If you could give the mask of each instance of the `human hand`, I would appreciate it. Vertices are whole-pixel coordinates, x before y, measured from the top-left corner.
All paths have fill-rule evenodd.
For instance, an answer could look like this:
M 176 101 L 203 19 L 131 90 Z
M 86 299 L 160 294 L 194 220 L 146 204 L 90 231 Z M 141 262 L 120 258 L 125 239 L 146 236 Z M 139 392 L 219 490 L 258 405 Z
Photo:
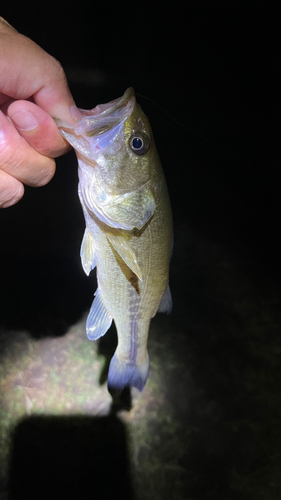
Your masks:
M 31 186 L 42 186 L 49 182 L 55 173 L 55 158 L 69 151 L 69 146 L 60 134 L 52 116 L 73 124 L 81 115 L 75 105 L 68 86 L 64 72 L 59 62 L 47 53 L 31 40 L 18 32 L 0 17 L 0 208 L 8 207 L 18 202 L 24 194 L 24 184 Z

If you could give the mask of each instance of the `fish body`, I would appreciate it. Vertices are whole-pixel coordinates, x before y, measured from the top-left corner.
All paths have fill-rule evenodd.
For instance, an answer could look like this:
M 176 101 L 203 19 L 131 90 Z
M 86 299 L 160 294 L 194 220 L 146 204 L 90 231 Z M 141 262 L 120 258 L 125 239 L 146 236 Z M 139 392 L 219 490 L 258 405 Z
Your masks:
M 61 122 L 57 122 L 61 133 L 75 149 L 79 165 L 79 195 L 85 216 L 86 228 L 81 247 L 82 266 L 87 274 L 96 266 L 98 286 L 86 325 L 88 339 L 95 340 L 105 334 L 114 318 L 118 336 L 118 345 L 110 364 L 108 379 L 108 389 L 122 389 L 127 386 L 133 386 L 142 391 L 147 379 L 149 367 L 147 344 L 150 321 L 157 311 L 170 313 L 172 308 L 172 301 L 169 286 L 169 263 L 172 249 L 172 216 L 168 192 L 163 172 L 148 119 L 136 102 L 134 91 L 130 87 L 121 98 L 88 111 L 80 110 L 84 118 L 73 128 Z

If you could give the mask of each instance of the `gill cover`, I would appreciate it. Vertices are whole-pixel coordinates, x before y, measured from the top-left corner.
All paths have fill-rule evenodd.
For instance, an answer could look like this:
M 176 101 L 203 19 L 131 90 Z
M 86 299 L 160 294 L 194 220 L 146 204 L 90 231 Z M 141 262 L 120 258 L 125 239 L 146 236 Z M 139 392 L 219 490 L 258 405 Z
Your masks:
M 151 168 L 148 155 L 151 153 L 149 149 L 151 132 L 148 121 L 141 109 L 136 103 L 134 90 L 130 87 L 122 97 L 107 104 L 97 106 L 92 111 L 80 110 L 83 116 L 82 120 L 72 127 L 56 119 L 62 135 L 76 149 L 79 165 L 79 193 L 89 211 L 95 214 L 99 220 L 112 227 L 127 230 L 135 228 L 140 229 L 146 224 L 153 214 L 156 207 L 151 184 Z

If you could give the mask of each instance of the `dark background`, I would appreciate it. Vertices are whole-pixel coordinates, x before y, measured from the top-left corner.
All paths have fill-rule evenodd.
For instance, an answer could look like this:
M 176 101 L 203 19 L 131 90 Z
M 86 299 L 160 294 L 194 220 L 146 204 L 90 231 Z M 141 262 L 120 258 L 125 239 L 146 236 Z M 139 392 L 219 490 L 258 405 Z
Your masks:
M 247 341 L 248 323 L 253 317 L 259 323 L 258 310 L 247 310 L 247 303 L 267 304 L 271 331 L 261 322 L 259 342 L 265 347 L 269 337 L 273 353 L 280 349 L 280 168 L 279 139 L 280 94 L 278 90 L 279 56 L 277 37 L 278 12 L 264 7 L 262 2 L 211 2 L 127 2 L 59 3 L 8 3 L 0 13 L 19 31 L 30 37 L 61 62 L 66 72 L 71 90 L 78 106 L 86 109 L 121 96 L 127 87 L 134 86 L 140 103 L 150 120 L 170 191 L 175 227 L 175 251 L 171 271 L 171 281 L 174 301 L 175 342 L 177 346 L 177 329 L 183 331 L 187 320 L 192 334 L 192 321 L 200 317 L 203 326 L 198 335 L 189 335 L 187 326 L 186 347 L 182 343 L 178 350 L 195 353 L 192 369 L 196 387 L 193 397 L 196 404 L 197 388 L 204 393 L 201 411 L 196 405 L 181 417 L 190 423 L 204 421 L 202 432 L 183 458 L 183 465 L 186 470 L 186 498 L 201 500 L 210 499 L 279 498 L 278 484 L 274 495 L 264 473 L 265 497 L 259 497 L 260 491 L 240 489 L 240 494 L 231 490 L 227 472 L 234 466 L 245 479 L 268 464 L 276 466 L 276 478 L 280 471 L 281 458 L 277 438 L 267 447 L 263 443 L 280 416 L 280 401 L 273 405 L 267 427 L 266 401 L 247 393 L 242 375 L 250 365 L 259 374 L 260 366 Z M 1 250 L 1 324 L 8 328 L 26 328 L 33 336 L 60 335 L 89 308 L 95 286 L 82 272 L 79 257 L 79 248 L 84 229 L 84 223 L 77 196 L 77 167 L 75 156 L 72 152 L 57 161 L 57 174 L 48 186 L 38 189 L 27 188 L 24 199 L 16 206 L 0 212 Z M 230 253 L 240 266 L 251 285 L 244 286 L 225 264 Z M 278 377 L 281 366 L 269 356 L 261 362 L 266 376 Z M 236 330 L 231 330 L 235 316 L 235 300 L 242 300 L 245 294 L 245 314 Z M 184 387 L 171 380 L 171 400 L 175 407 L 185 398 Z M 245 424 L 237 440 L 222 424 L 240 418 Z M 214 395 L 222 413 L 209 415 L 206 401 Z M 232 362 L 242 379 L 234 379 L 228 370 Z M 256 418 L 260 419 L 261 433 L 249 430 Z M 218 299 L 220 295 L 226 297 L 227 308 L 223 309 Z M 26 445 L 25 437 L 19 436 L 18 449 Z M 218 265 L 226 272 L 218 276 Z M 272 391 L 280 394 L 278 384 Z M 231 451 L 225 443 L 231 442 Z
M 90 108 L 101 102 L 106 102 L 121 95 L 128 86 L 134 86 L 136 93 L 143 95 L 138 100 L 150 118 L 170 189 L 176 219 L 206 226 L 212 234 L 216 231 L 238 244 L 239 240 L 250 245 L 252 251 L 272 256 L 279 256 L 280 244 L 279 216 L 280 206 L 280 174 L 277 138 L 279 130 L 277 119 L 280 102 L 276 81 L 279 64 L 275 20 L 278 13 L 264 8 L 262 2 L 193 2 L 163 4 L 159 2 L 101 2 L 74 4 L 49 2 L 45 5 L 33 2 L 20 6 L 15 1 L 4 7 L 3 16 L 21 32 L 30 37 L 61 62 L 68 76 L 70 88 L 79 107 Z M 66 171 L 61 181 L 67 184 Z

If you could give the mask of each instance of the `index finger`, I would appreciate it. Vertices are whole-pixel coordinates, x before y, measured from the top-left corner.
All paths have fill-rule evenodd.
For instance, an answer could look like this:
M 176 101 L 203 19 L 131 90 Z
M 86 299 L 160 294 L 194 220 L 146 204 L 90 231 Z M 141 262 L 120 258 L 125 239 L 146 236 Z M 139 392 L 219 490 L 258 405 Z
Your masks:
M 4 94 L 14 99 L 28 99 L 32 96 L 36 103 L 52 116 L 57 117 L 71 124 L 75 123 L 75 119 L 79 117 L 79 113 L 76 107 L 68 86 L 65 74 L 62 67 L 58 61 L 46 52 L 34 42 L 27 37 L 19 33 L 0 17 L 0 46 L 1 50 L 0 67 L 0 93 Z

